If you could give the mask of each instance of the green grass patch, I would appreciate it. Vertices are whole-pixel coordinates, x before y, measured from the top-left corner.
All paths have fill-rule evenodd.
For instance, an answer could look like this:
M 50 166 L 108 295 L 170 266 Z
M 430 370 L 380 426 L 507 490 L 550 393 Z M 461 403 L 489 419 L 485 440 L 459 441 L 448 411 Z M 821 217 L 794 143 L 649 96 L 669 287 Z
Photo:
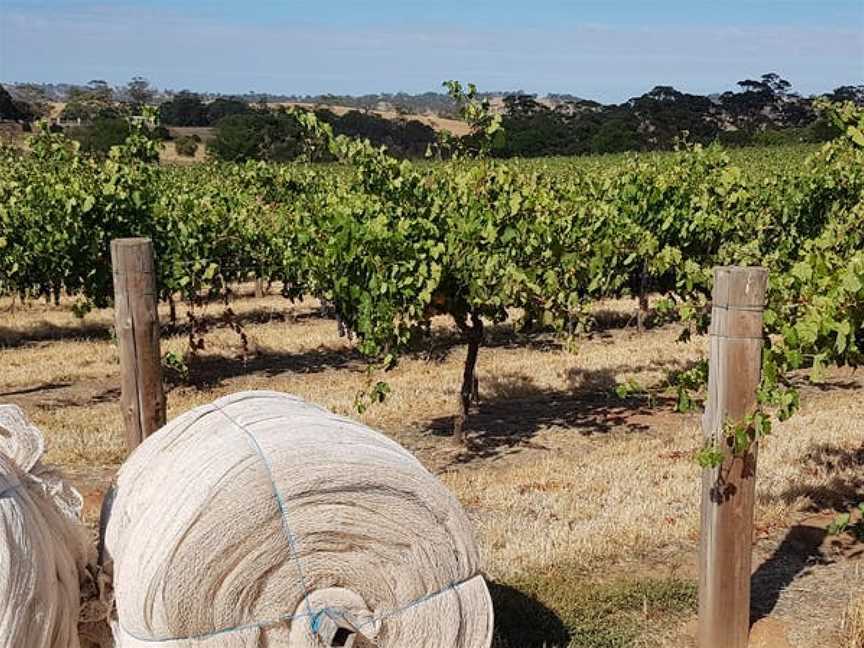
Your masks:
M 640 646 L 650 645 L 651 635 L 695 611 L 697 603 L 696 584 L 690 581 L 673 578 L 657 578 L 621 579 L 600 583 L 590 582 L 588 577 L 574 572 L 570 574 L 556 572 L 520 577 L 504 583 L 492 583 L 490 587 L 495 608 L 496 624 L 495 648 L 627 648 L 640 639 Z

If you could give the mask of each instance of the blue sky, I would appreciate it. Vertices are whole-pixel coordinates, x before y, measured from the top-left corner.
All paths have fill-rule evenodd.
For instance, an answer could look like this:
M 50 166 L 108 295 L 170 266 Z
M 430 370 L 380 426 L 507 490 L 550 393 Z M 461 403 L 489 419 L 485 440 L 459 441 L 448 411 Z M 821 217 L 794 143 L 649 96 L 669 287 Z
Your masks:
M 117 84 L 141 74 L 160 87 L 224 92 L 349 93 L 438 90 L 444 78 L 472 81 L 487 90 L 523 89 L 533 92 L 568 92 L 589 98 L 619 102 L 661 84 L 701 93 L 730 89 L 738 80 L 774 70 L 789 79 L 800 93 L 824 92 L 841 84 L 864 83 L 864 0 L 533 0 L 331 0 L 324 2 L 279 0 L 0 0 L 0 81 L 85 82 L 96 77 Z

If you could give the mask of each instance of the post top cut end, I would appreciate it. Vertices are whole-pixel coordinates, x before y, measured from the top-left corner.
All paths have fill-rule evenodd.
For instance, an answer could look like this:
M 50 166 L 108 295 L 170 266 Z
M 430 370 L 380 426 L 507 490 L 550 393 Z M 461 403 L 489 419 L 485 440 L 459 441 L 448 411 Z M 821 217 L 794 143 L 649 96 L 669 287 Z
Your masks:
M 727 307 L 760 308 L 764 307 L 767 288 L 768 270 L 762 267 L 726 266 L 719 266 L 714 268 L 714 283 L 712 293 L 712 301 L 714 306 Z
M 127 238 L 120 238 L 112 240 L 112 246 L 130 247 L 144 245 L 151 243 L 151 239 L 143 237 L 131 237 Z

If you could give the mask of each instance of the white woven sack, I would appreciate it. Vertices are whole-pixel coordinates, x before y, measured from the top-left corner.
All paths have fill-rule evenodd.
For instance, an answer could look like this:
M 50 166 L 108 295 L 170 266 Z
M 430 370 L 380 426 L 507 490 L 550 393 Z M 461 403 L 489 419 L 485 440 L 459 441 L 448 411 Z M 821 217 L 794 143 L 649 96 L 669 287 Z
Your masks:
M 54 472 L 41 464 L 44 442 L 41 432 L 29 423 L 21 410 L 14 405 L 0 405 L 0 648 L 78 648 L 79 582 L 89 556 L 86 532 L 80 523 L 82 497 Z
M 394 441 L 364 426 L 287 395 L 274 392 L 246 392 L 229 396 L 178 417 L 144 442 L 121 468 L 106 534 L 106 550 L 112 566 L 117 616 L 113 634 L 119 648 L 232 648 L 342 646 L 393 648 L 489 648 L 492 637 L 492 604 L 484 581 L 478 573 L 478 554 L 468 520 L 455 498 L 414 458 Z

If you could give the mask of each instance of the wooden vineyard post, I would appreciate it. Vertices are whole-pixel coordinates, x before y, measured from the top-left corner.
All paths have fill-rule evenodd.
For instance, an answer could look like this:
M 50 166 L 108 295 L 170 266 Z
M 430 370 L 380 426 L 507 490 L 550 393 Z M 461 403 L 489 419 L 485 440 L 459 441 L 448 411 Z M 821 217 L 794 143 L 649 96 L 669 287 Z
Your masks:
M 711 319 L 709 380 L 706 407 L 703 417 L 703 430 L 706 442 L 713 443 L 724 452 L 725 458 L 720 467 L 703 469 L 700 547 L 699 614 L 699 648 L 747 648 L 749 635 L 752 539 L 757 450 L 755 442 L 744 456 L 733 456 L 725 431 L 728 425 L 741 422 L 754 411 L 761 374 L 763 313 L 767 282 L 767 270 L 756 267 L 718 267 L 714 269 L 713 304 Z
M 166 401 L 162 385 L 160 344 L 153 248 L 151 240 L 142 238 L 114 239 L 111 246 L 115 303 L 115 327 L 119 345 L 121 384 L 121 404 L 125 426 L 127 445 L 130 451 L 139 445 L 145 438 L 164 425 L 166 421 Z

